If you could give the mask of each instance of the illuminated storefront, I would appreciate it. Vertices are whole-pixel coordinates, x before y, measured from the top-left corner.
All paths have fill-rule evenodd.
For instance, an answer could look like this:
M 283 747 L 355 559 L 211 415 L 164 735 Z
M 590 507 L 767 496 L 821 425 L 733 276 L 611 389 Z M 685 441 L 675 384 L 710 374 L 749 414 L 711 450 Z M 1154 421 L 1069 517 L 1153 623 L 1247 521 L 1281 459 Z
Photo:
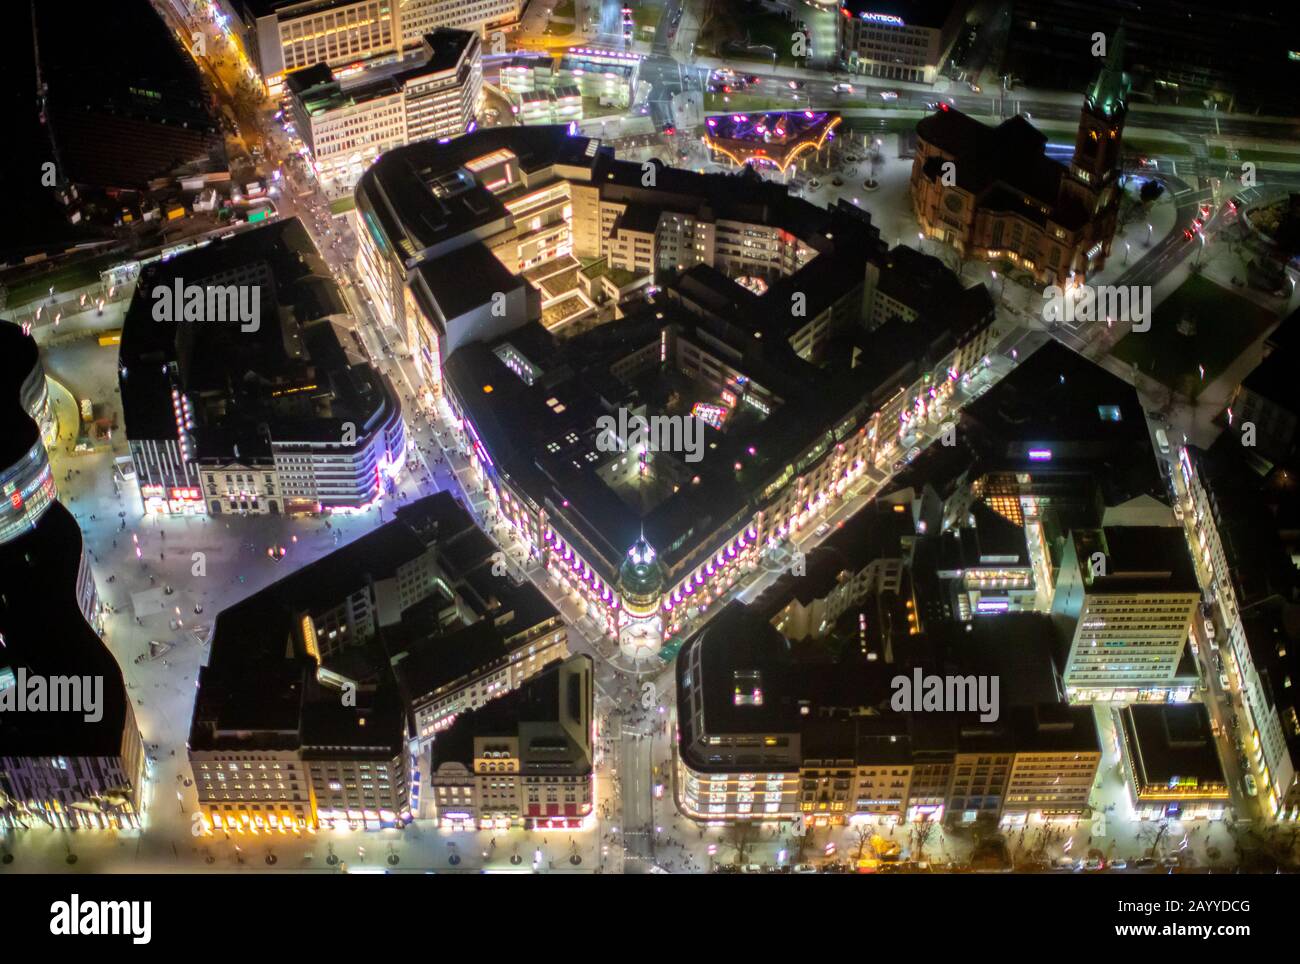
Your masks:
M 34 528 L 41 517 L 57 497 L 57 493 L 44 443 L 38 436 L 24 456 L 0 473 L 0 543 L 8 542 Z M 33 428 L 32 435 L 37 434 Z

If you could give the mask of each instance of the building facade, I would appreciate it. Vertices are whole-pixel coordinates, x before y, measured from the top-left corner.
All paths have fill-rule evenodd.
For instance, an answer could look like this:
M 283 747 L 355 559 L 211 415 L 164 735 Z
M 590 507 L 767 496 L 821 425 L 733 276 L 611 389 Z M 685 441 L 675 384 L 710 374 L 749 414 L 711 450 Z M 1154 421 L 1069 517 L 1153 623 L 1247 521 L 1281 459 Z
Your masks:
M 1143 698 L 1141 691 L 1170 682 L 1179 671 L 1201 595 L 1181 529 L 1172 527 L 1110 527 L 1089 532 L 1074 531 L 1063 553 L 1052 610 L 1070 643 L 1063 679 L 1074 700 L 1126 701 Z
M 964 21 L 965 5 L 960 3 L 926 3 L 850 0 L 839 8 L 839 59 L 849 70 L 875 78 L 934 84 Z
M 298 132 L 311 155 L 319 182 L 330 197 L 350 193 L 363 170 L 386 150 L 417 140 L 458 137 L 473 125 L 482 103 L 481 42 L 477 33 L 439 28 L 424 37 L 418 56 L 424 61 L 418 65 L 344 86 L 324 62 L 294 73 L 286 82 L 290 107 Z
M 433 743 L 431 777 L 432 813 L 443 830 L 501 830 L 517 827 L 533 830 L 576 830 L 588 826 L 595 810 L 594 727 L 594 676 L 591 658 L 582 654 L 557 662 L 515 691 L 459 719 Z

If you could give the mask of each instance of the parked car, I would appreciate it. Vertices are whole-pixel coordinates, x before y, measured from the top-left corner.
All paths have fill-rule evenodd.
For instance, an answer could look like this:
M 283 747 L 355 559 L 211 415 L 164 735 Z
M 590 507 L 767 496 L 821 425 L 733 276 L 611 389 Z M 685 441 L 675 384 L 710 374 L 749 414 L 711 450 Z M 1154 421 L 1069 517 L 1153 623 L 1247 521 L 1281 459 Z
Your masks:
M 880 98 L 885 101 L 892 101 L 897 100 L 899 95 L 897 91 L 890 90 L 880 91 Z
M 1161 865 L 1167 867 L 1176 867 L 1180 865 L 1180 858 L 1176 855 L 1168 855 L 1161 859 Z
M 1143 857 L 1136 860 L 1134 866 L 1137 868 L 1150 868 L 1156 866 L 1156 859 L 1149 857 Z
M 1247 773 L 1244 778 L 1245 790 L 1247 795 L 1253 797 L 1257 795 L 1257 789 L 1258 791 L 1256 780 L 1252 774 Z
M 1110 869 L 1115 870 L 1125 870 L 1128 866 L 1127 860 L 1123 858 L 1117 858 L 1119 859 L 1112 860 L 1110 864 Z
M 1099 858 L 1089 858 L 1084 862 L 1083 869 L 1087 871 L 1100 871 L 1105 867 L 1104 862 Z
M 1065 870 L 1076 870 L 1078 865 L 1075 860 L 1069 857 L 1064 856 L 1056 859 L 1053 863 L 1053 866 L 1058 869 Z

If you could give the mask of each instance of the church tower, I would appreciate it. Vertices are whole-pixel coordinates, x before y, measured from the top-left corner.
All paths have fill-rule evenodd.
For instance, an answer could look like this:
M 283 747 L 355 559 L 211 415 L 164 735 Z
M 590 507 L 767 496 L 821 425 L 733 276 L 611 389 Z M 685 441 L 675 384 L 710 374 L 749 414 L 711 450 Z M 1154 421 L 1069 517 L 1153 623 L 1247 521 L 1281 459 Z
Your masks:
M 1123 72 L 1125 33 L 1122 22 L 1113 35 L 1100 71 L 1086 97 L 1080 118 L 1071 170 L 1073 177 L 1099 192 L 1118 175 L 1121 167 L 1121 142 L 1131 84 L 1129 76 Z
M 1122 171 L 1121 146 L 1131 80 L 1123 70 L 1125 34 L 1122 22 L 1113 34 L 1099 73 L 1087 94 L 1081 111 L 1074 152 L 1068 175 L 1061 180 L 1061 200 L 1064 211 L 1073 208 L 1075 217 L 1084 227 L 1068 260 L 1067 270 L 1080 281 L 1104 267 L 1117 224 L 1121 197 L 1119 178 Z

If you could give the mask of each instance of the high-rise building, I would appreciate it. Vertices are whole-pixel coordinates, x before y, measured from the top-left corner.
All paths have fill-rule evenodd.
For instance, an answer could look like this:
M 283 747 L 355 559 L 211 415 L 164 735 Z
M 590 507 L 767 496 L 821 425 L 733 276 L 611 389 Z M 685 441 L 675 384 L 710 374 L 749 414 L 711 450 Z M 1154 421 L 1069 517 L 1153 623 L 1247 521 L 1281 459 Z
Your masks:
M 1122 27 L 1112 40 L 1109 53 L 1083 102 L 1072 160 L 1068 168 L 1046 155 L 1047 137 L 1020 114 L 992 128 L 944 104 L 917 124 L 918 144 L 911 177 L 912 206 L 927 237 L 955 247 L 962 257 L 1007 264 L 1032 274 L 1040 282 L 1061 286 L 1082 282 L 1105 265 L 1117 221 L 1120 199 L 1121 141 L 1128 108 L 1129 79 L 1123 71 L 1124 44 Z
M 1075 530 L 1065 544 L 1052 610 L 1069 644 L 1063 677 L 1073 700 L 1125 701 L 1139 698 L 1143 689 L 1173 680 L 1184 655 L 1192 620 L 1200 601 L 1200 591 L 1183 531 L 1176 527 L 1113 526 L 1095 530 Z
M 153 180 L 171 175 L 191 164 L 224 171 L 227 163 L 224 143 L 208 91 L 194 61 L 152 5 L 144 0 L 123 0 L 117 4 L 80 7 L 60 2 L 37 4 L 34 9 L 40 84 L 41 139 L 47 140 L 58 192 L 74 220 L 91 209 L 81 203 L 94 193 L 103 192 L 103 207 L 114 219 L 132 192 L 146 192 Z
M 427 138 L 458 137 L 469 129 L 480 109 L 482 97 L 481 41 L 476 33 L 440 28 L 425 36 L 421 53 L 423 61 L 414 67 L 403 61 L 398 70 L 369 70 L 358 83 L 343 84 L 326 62 L 292 73 L 286 81 L 290 107 L 300 137 L 311 154 L 317 179 L 331 197 L 351 192 L 362 172 L 378 155 L 394 147 Z

